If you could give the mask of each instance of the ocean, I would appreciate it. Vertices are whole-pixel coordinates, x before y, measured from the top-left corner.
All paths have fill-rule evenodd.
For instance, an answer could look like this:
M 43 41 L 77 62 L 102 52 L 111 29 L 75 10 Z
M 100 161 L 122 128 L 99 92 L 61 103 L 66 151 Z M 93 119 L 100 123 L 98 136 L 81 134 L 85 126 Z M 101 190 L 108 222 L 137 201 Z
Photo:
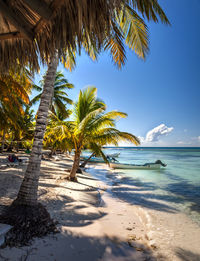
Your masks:
M 120 163 L 141 164 L 149 162 L 154 162 L 158 159 L 167 164 L 167 167 L 159 170 L 113 170 L 111 175 L 102 171 L 102 173 L 97 176 L 114 185 L 111 192 L 121 200 L 134 204 L 142 206 L 146 208 L 169 212 L 174 210 L 183 212 L 187 215 L 196 223 L 200 224 L 200 148 L 196 148 L 156 147 L 114 147 L 110 148 L 105 148 L 104 151 L 106 154 L 121 153 L 117 159 Z M 123 184 L 123 188 L 117 186 L 117 184 Z

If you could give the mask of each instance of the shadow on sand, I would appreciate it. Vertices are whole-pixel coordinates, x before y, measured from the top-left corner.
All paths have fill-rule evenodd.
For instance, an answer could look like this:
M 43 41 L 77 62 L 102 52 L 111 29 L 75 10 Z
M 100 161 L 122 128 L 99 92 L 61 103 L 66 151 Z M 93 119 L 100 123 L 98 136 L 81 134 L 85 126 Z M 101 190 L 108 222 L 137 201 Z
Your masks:
M 175 207 L 171 207 L 169 203 L 177 203 L 179 204 L 190 203 L 190 206 L 187 205 L 190 211 L 195 211 L 200 214 L 200 186 L 197 184 L 191 184 L 186 180 L 180 177 L 175 176 L 171 174 L 166 173 L 167 177 L 168 175 L 172 181 L 172 182 L 162 187 L 162 190 L 167 193 L 154 193 L 161 188 L 155 183 L 151 182 L 143 182 L 136 178 L 126 176 L 124 172 L 120 172 L 120 180 L 119 178 L 119 174 L 115 172 L 109 172 L 103 169 L 95 169 L 95 171 L 88 169 L 95 177 L 105 181 L 113 188 L 109 192 L 114 194 L 120 199 L 132 204 L 140 205 L 147 208 L 172 213 L 178 211 Z
M 17 249 L 14 248 L 10 249 L 6 248 L 1 250 L 0 256 L 0 260 L 4 261 L 5 260 L 26 260 L 33 261 L 38 260 L 42 261 L 44 260 L 55 261 L 72 260 L 76 261 L 80 260 L 97 261 L 101 258 L 105 261 L 122 261 L 120 260 L 126 261 L 155 260 L 152 251 L 145 246 L 137 242 L 127 242 L 115 237 L 98 236 L 91 236 L 90 231 L 86 231 L 85 234 L 70 232 L 69 227 L 77 228 L 90 225 L 107 214 L 96 208 L 98 200 L 98 192 L 96 187 L 88 185 L 84 183 L 84 177 L 80 175 L 80 181 L 78 185 L 83 187 L 85 189 L 81 189 L 68 186 L 66 181 L 66 187 L 65 187 L 55 183 L 51 184 L 44 180 L 49 175 L 46 173 L 42 173 L 40 183 L 40 202 L 44 205 L 46 205 L 51 215 L 55 220 L 59 220 L 58 228 L 61 230 L 58 234 L 35 240 L 33 242 L 30 246 Z M 12 172 L 6 173 L 1 173 L 2 182 L 0 186 L 0 203 L 4 205 L 2 198 L 4 197 L 8 198 L 12 201 L 16 196 L 23 177 L 23 173 L 18 174 L 17 170 L 13 170 Z M 49 188 L 53 188 L 51 193 L 57 192 L 53 189 L 65 189 L 69 192 L 78 191 L 78 199 L 75 199 L 68 194 L 67 195 L 60 193 L 56 194 L 52 197 L 46 197 Z M 86 180 L 90 177 L 85 176 Z M 1 189 L 5 186 L 5 190 Z
M 190 251 L 182 249 L 183 248 L 177 248 L 175 252 L 177 256 L 178 256 L 180 260 L 185 261 L 199 261 L 200 259 L 200 255 L 198 254 L 196 254 Z
M 38 239 L 29 247 L 23 247 L 23 249 L 13 249 L 13 248 L 8 251 L 8 249 L 2 249 L 1 252 L 0 258 L 2 261 L 11 260 L 11 261 L 18 260 L 26 260 L 33 261 L 38 260 L 42 261 L 46 260 L 51 261 L 61 261 L 65 260 L 82 261 L 97 261 L 101 260 L 108 261 L 140 261 L 144 260 L 149 261 L 154 261 L 156 260 L 153 255 L 153 252 L 149 249 L 147 250 L 145 246 L 141 244 L 132 244 L 131 248 L 127 242 L 123 242 L 117 238 L 98 237 L 92 236 L 83 235 L 70 232 L 70 231 L 65 230 L 54 236 L 45 237 L 44 239 Z M 15 251 L 15 260 L 13 257 L 13 251 Z

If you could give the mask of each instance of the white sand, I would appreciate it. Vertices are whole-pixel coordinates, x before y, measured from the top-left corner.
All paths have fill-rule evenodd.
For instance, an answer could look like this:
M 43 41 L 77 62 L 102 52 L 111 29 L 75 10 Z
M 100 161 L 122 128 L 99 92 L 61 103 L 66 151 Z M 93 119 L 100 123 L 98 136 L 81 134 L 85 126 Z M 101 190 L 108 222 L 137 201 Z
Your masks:
M 158 200 L 154 198 L 149 201 L 149 205 L 152 206 L 154 201 L 156 207 L 144 207 L 141 200 L 141 205 L 135 207 L 131 204 L 127 204 L 133 208 L 135 208 L 134 214 L 138 216 L 141 222 L 145 228 L 145 234 L 148 244 L 154 248 L 154 256 L 156 256 L 157 260 L 168 261 L 200 261 L 200 227 L 190 219 L 190 218 L 173 207 L 173 204 L 163 200 Z M 121 184 L 118 182 L 113 182 L 111 186 L 110 190 L 124 191 L 134 195 L 137 199 L 136 201 L 138 202 L 138 197 L 146 199 L 145 204 L 147 206 L 147 197 L 145 197 L 148 193 L 152 194 L 152 192 L 144 189 L 146 187 L 139 187 L 131 185 L 128 183 L 123 184 L 123 178 Z M 111 171 L 107 176 L 113 180 L 123 176 L 117 176 L 115 172 Z M 105 166 L 101 166 L 100 165 L 95 168 L 100 169 L 105 168 Z M 135 198 L 132 197 L 132 203 Z M 159 210 L 159 203 L 161 207 Z
M 147 234 L 149 239 L 152 239 L 156 246 L 158 246 L 157 252 L 160 253 L 163 258 L 159 258 L 159 260 L 187 261 L 200 261 L 200 227 L 195 223 L 191 221 L 191 219 L 184 214 L 180 212 L 169 213 L 160 211 L 152 210 L 146 210 L 146 226 L 149 231 Z
M 53 235 L 49 235 L 41 239 L 36 238 L 29 247 L 9 248 L 0 249 L 0 260 L 9 260 L 13 261 L 18 260 L 40 261 L 47 260 L 52 261 L 75 260 L 86 260 L 88 261 L 103 260 L 107 261 L 118 260 L 130 261 L 135 260 L 155 260 L 153 256 L 152 249 L 148 247 L 147 241 L 145 238 L 145 228 L 135 213 L 135 208 L 111 197 L 104 191 L 107 189 L 106 185 L 98 181 L 86 173 L 77 175 L 79 183 L 69 182 L 65 180 L 66 174 L 65 169 L 71 165 L 71 161 L 64 159 L 61 161 L 43 161 L 42 165 L 39 192 L 39 199 L 41 203 L 45 205 L 53 218 L 59 222 L 58 226 L 60 233 Z M 8 168 L 1 171 L 0 176 L 1 195 L 0 202 L 1 205 L 9 205 L 15 197 L 19 188 L 25 170 L 25 166 L 16 168 Z M 104 204 L 101 200 L 100 194 L 103 195 Z
M 65 170 L 71 166 L 71 161 L 64 158 L 60 161 L 43 161 L 42 165 L 39 192 L 39 199 L 41 203 L 45 205 L 53 218 L 59 222 L 59 226 L 60 233 L 53 235 L 49 235 L 41 239 L 36 238 L 29 247 L 0 249 L 0 260 L 8 260 L 13 261 L 18 260 L 37 261 L 50 260 L 48 261 L 81 260 L 93 261 L 98 260 L 110 261 L 114 260 L 119 261 L 161 260 L 172 261 L 195 261 L 200 260 L 200 230 L 198 226 L 194 224 L 184 215 L 180 213 L 169 213 L 160 211 L 145 209 L 144 207 L 136 206 L 113 197 L 110 191 L 112 188 L 87 173 L 82 174 L 78 174 L 78 183 L 69 182 L 65 180 L 66 174 Z M 0 171 L 0 212 L 1 210 L 1 205 L 9 205 L 15 197 L 19 188 L 26 166 L 15 168 L 7 168 Z M 124 184 L 121 188 L 127 188 Z M 144 191 L 141 193 L 148 193 Z

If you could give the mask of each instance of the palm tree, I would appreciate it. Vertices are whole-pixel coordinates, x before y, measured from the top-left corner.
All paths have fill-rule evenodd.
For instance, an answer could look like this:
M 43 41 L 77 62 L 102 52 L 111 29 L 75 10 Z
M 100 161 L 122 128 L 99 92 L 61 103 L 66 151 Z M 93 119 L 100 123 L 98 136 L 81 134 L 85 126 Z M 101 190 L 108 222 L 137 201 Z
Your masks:
M 34 120 L 35 118 L 33 114 L 35 112 L 32 110 L 30 110 L 30 105 L 24 105 L 23 108 L 24 110 L 22 114 L 18 116 L 18 117 L 16 120 L 16 126 L 11 126 L 10 131 L 12 134 L 12 141 L 16 147 L 17 151 L 20 147 L 26 147 L 26 145 L 30 145 L 32 142 L 33 137 L 34 133 Z
M 158 21 L 158 17 L 164 23 L 169 23 L 168 19 L 156 0 L 137 0 L 127 1 L 103 1 L 100 5 L 87 4 L 83 5 L 77 2 L 75 6 L 77 10 L 73 8 L 68 10 L 65 5 L 64 12 L 73 16 L 66 16 L 73 18 L 75 13 L 76 18 L 71 23 L 72 27 L 69 30 L 69 36 L 66 32 L 58 34 L 61 40 L 57 44 L 54 37 L 50 43 L 51 48 L 44 53 L 42 61 L 48 61 L 48 68 L 39 106 L 32 152 L 17 198 L 13 203 L 11 207 L 13 211 L 6 214 L 7 220 L 10 224 L 15 224 L 18 219 L 13 213 L 19 213 L 19 208 L 21 209 L 21 213 L 25 213 L 24 208 L 28 208 L 27 215 L 32 215 L 37 216 L 37 220 L 40 224 L 40 228 L 46 230 L 46 220 L 42 225 L 40 221 L 41 211 L 44 215 L 45 209 L 38 206 L 37 195 L 38 184 L 40 169 L 42 145 L 47 122 L 48 111 L 51 104 L 53 94 L 53 90 L 58 62 L 62 58 L 65 65 L 69 68 L 74 67 L 76 47 L 80 53 L 82 45 L 91 57 L 95 58 L 102 49 L 110 50 L 114 61 L 119 67 L 124 64 L 126 58 L 125 55 L 124 42 L 138 54 L 141 52 L 143 59 L 148 50 L 148 31 L 143 19 L 139 17 L 138 13 L 148 20 Z M 68 40 L 66 45 L 68 49 L 63 49 L 64 43 L 63 39 L 66 39 L 66 35 Z M 55 42 L 58 50 L 52 51 L 52 46 Z M 30 59 L 31 65 L 36 68 L 37 63 L 33 64 L 34 59 Z M 43 48 L 47 45 L 40 41 L 39 46 Z M 27 218 L 21 217 L 21 225 Z M 127 7 L 131 11 L 129 16 L 126 11 Z M 73 59 L 69 60 L 69 54 L 72 54 Z M 23 55 L 23 59 L 19 58 L 21 62 L 25 60 Z M 46 216 L 49 221 L 49 216 L 47 212 Z M 39 33 L 40 39 L 42 39 L 42 35 Z M 101 8 L 104 3 L 105 8 Z M 29 206 L 34 206 L 30 210 Z M 128 21 L 124 24 L 125 19 Z M 63 24 L 60 25 L 64 28 Z
M 44 82 L 43 91 L 40 101 L 40 105 L 38 111 L 38 115 L 36 123 L 36 127 L 31 157 L 21 186 L 17 197 L 13 204 L 20 205 L 33 205 L 37 206 L 37 192 L 40 169 L 42 145 L 47 122 L 48 111 L 50 107 L 52 99 L 57 67 L 59 61 L 58 56 L 56 49 L 50 60 Z M 138 15 L 138 20 L 135 12 L 133 10 L 132 15 L 125 15 L 127 12 L 120 13 L 116 16 L 116 20 L 112 22 L 112 26 L 104 39 L 102 39 L 105 50 L 110 50 L 115 63 L 117 63 L 119 67 L 124 63 L 125 57 L 125 52 L 123 44 L 124 37 L 127 43 L 136 51 L 143 50 L 144 54 L 147 51 L 146 46 L 148 46 L 148 32 L 144 22 Z M 92 38 L 89 32 L 83 32 L 82 39 L 83 46 L 87 53 L 94 59 L 95 59 L 101 50 L 102 44 L 100 44 Z M 70 70 L 74 68 L 75 64 L 76 52 L 75 48 L 69 47 L 66 51 L 66 56 L 62 63 Z M 123 25 L 120 21 L 124 21 L 125 18 L 127 22 L 123 32 Z M 132 27 L 132 22 L 134 25 L 137 21 L 137 26 Z M 135 33 L 133 37 L 129 37 L 131 33 Z M 124 11 L 124 8 L 120 9 Z
M 80 51 L 80 42 L 82 44 L 88 54 L 95 59 L 102 47 L 110 51 L 114 60 L 119 66 L 125 62 L 125 54 L 123 40 L 137 53 L 141 53 L 141 57 L 145 57 L 145 54 L 148 50 L 148 31 L 143 19 L 139 17 L 135 10 L 139 10 L 140 13 L 149 20 L 158 21 L 158 17 L 165 23 L 169 23 L 168 19 L 159 5 L 156 0 L 151 1 L 147 0 L 138 1 L 134 0 L 135 1 L 126 1 L 121 3 L 121 8 L 117 9 L 115 13 L 116 15 L 115 19 L 109 22 L 110 26 L 107 28 L 107 18 L 103 16 L 102 23 L 104 23 L 105 18 L 105 27 L 110 30 L 103 32 L 101 29 L 101 38 L 98 32 L 101 25 L 97 24 L 96 35 L 86 31 L 82 31 L 82 36 L 78 40 L 78 48 Z M 37 205 L 37 191 L 40 168 L 42 144 L 47 122 L 48 110 L 51 103 L 58 62 L 58 53 L 55 49 L 55 53 L 51 55 L 44 84 L 43 93 L 41 96 L 40 105 L 38 111 L 38 115 L 32 152 L 26 172 L 18 195 L 15 204 L 30 205 Z M 69 42 L 67 51 L 65 50 L 66 57 L 63 57 L 63 61 L 66 67 L 70 69 L 73 68 L 75 61 L 75 55 L 76 51 L 73 46 Z M 93 31 L 95 27 L 93 24 Z
M 67 89 L 71 89 L 74 88 L 74 85 L 68 82 L 68 80 L 66 79 L 61 71 L 58 71 L 56 74 L 53 93 L 52 102 L 50 108 L 53 113 L 55 113 L 59 111 L 60 112 L 63 114 L 65 114 L 67 113 L 65 104 L 72 104 L 72 100 L 68 98 L 68 96 L 66 92 Z M 30 103 L 33 104 L 34 104 L 40 100 L 41 98 L 43 87 L 44 87 L 45 75 L 44 75 L 42 80 L 40 82 L 40 86 L 36 85 L 33 86 L 33 88 L 40 92 L 39 94 L 32 99 Z
M 57 140 L 65 142 L 71 140 L 71 148 L 75 148 L 75 153 L 73 165 L 71 170 L 69 179 L 73 181 L 76 180 L 76 172 L 79 167 L 80 159 L 81 152 L 84 147 L 91 149 L 94 153 L 102 156 L 106 161 L 106 157 L 102 151 L 102 146 L 108 144 L 113 144 L 117 145 L 119 141 L 124 140 L 131 142 L 137 145 L 140 143 L 138 138 L 131 134 L 126 132 L 122 132 L 116 129 L 115 124 L 117 119 L 124 118 L 127 116 L 126 114 L 118 111 L 105 112 L 106 108 L 105 103 L 101 100 L 97 98 L 97 89 L 94 87 L 89 87 L 83 91 L 80 91 L 79 97 L 72 111 L 73 115 L 73 121 L 61 121 L 57 118 L 53 117 L 51 121 L 50 129 L 49 127 L 46 135 L 47 135 L 49 139 L 53 139 L 57 136 Z
M 26 244 L 32 237 L 45 235 L 50 232 L 55 232 L 55 224 L 44 206 L 38 203 L 37 199 L 38 183 L 40 171 L 41 155 L 42 146 L 44 133 L 45 132 L 49 108 L 51 103 L 51 99 L 53 92 L 53 88 L 55 80 L 56 74 L 56 70 L 58 62 L 58 56 L 57 51 L 51 58 L 45 78 L 44 88 L 42 93 L 39 107 L 37 116 L 36 125 L 32 149 L 25 175 L 21 185 L 16 199 L 12 203 L 8 209 L 0 216 L 1 223 L 9 224 L 13 226 L 12 233 L 6 243 L 11 245 Z
M 2 132 L 2 142 L 1 149 L 3 152 L 5 141 L 6 131 L 11 127 L 16 129 L 20 129 L 19 119 L 23 116 L 24 112 L 24 105 L 29 103 L 29 98 L 28 94 L 30 93 L 32 86 L 32 82 L 30 74 L 27 70 L 23 70 L 17 67 L 16 72 L 11 71 L 7 74 L 0 75 L 0 124 Z
M 57 111 L 54 113 L 50 112 L 49 114 L 49 118 L 47 127 L 44 138 L 44 147 L 48 149 L 51 149 L 52 153 L 52 154 L 57 150 L 61 150 L 64 152 L 66 151 L 71 152 L 74 147 L 73 146 L 73 142 L 72 142 L 70 134 L 66 131 L 69 129 L 65 126 L 69 123 L 65 120 L 70 116 L 71 112 L 72 114 L 71 110 L 67 110 L 68 112 L 67 114 L 63 114 Z
M 97 89 L 93 87 L 87 89 L 79 94 L 79 98 L 74 108 L 74 125 L 71 129 L 72 137 L 74 144 L 75 149 L 75 153 L 73 165 L 70 174 L 70 180 L 76 180 L 76 172 L 79 167 L 80 161 L 80 155 L 83 148 L 87 146 L 89 148 L 97 154 L 101 154 L 104 159 L 106 158 L 101 149 L 103 145 L 110 144 L 118 145 L 119 140 L 125 140 L 133 143 L 137 145 L 141 144 L 136 136 L 126 132 L 122 132 L 116 129 L 115 125 L 117 119 L 124 118 L 128 115 L 122 112 L 116 111 L 105 112 L 106 108 L 105 103 L 97 98 Z
M 51 98 L 53 94 L 53 89 L 55 81 L 56 75 L 56 71 L 58 63 L 58 56 L 57 51 L 52 57 L 48 67 L 47 73 L 46 73 L 44 85 L 37 116 L 35 132 L 33 144 L 32 151 L 27 169 L 22 183 L 18 194 L 16 199 L 13 203 L 13 205 L 30 206 L 38 206 L 37 197 L 38 183 L 40 170 L 42 146 L 44 133 L 46 128 L 48 113 L 51 103 Z

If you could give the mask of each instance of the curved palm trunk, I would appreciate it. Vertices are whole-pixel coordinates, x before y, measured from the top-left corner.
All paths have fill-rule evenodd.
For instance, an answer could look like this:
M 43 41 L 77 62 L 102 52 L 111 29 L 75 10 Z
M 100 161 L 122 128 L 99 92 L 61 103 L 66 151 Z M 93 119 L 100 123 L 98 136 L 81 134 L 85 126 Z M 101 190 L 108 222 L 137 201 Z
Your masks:
M 37 199 L 38 183 L 40 171 L 41 160 L 43 141 L 44 133 L 46 128 L 48 113 L 49 108 L 51 103 L 56 73 L 58 62 L 58 57 L 57 52 L 51 57 L 50 62 L 48 66 L 48 70 L 46 75 L 44 87 L 37 116 L 35 133 L 31 156 L 30 157 L 27 169 L 16 200 L 15 199 L 14 204 L 23 205 L 37 205 Z
M 85 160 L 80 166 L 81 168 L 85 168 L 86 165 L 95 154 L 95 152 L 93 152 L 90 156 L 90 157 Z
M 79 167 L 80 161 L 80 156 L 81 152 L 79 151 L 75 151 L 74 161 L 73 164 L 72 168 L 70 172 L 70 177 L 69 175 L 70 180 L 74 181 L 75 179 L 76 181 L 76 173 Z

